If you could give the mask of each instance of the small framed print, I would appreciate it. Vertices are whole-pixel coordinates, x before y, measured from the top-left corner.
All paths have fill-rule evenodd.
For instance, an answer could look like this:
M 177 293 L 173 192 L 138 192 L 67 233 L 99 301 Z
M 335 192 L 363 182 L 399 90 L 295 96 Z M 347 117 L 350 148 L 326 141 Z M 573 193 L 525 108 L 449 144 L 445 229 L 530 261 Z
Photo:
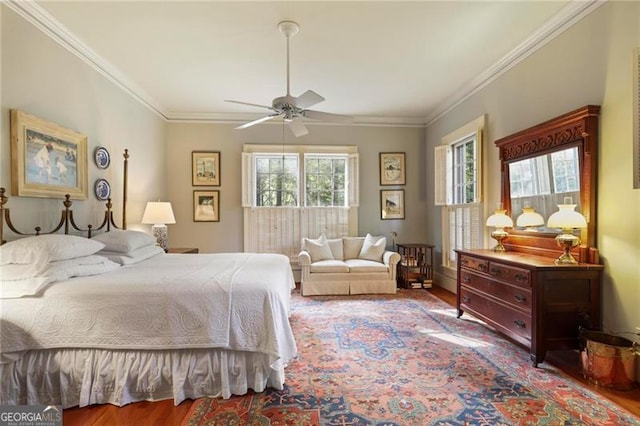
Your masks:
M 400 219 L 405 219 L 404 194 L 404 190 L 380 190 L 381 210 L 381 220 Z
M 94 191 L 97 199 L 101 201 L 105 201 L 109 198 L 111 194 L 111 190 L 109 182 L 105 179 L 101 178 L 96 180 L 94 187 Z
M 103 169 L 107 169 L 110 164 L 110 155 L 108 151 L 105 147 L 96 147 L 94 154 L 94 159 L 96 164 L 98 168 Z
M 391 185 L 405 185 L 406 181 L 405 162 L 405 152 L 382 152 L 380 155 L 380 186 Z
M 194 190 L 193 196 L 194 222 L 220 222 L 219 207 L 219 190 Z
M 192 186 L 220 186 L 220 151 L 192 151 Z

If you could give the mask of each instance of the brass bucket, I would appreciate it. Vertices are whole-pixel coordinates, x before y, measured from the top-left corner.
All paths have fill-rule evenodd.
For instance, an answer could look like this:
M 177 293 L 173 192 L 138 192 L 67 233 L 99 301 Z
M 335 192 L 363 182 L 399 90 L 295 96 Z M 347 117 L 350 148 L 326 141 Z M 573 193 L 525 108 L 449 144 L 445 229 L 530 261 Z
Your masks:
M 634 388 L 635 372 L 635 362 L 636 348 L 633 342 L 624 338 L 596 331 L 580 330 L 580 356 L 583 376 L 591 383 L 600 386 L 617 390 L 628 390 Z

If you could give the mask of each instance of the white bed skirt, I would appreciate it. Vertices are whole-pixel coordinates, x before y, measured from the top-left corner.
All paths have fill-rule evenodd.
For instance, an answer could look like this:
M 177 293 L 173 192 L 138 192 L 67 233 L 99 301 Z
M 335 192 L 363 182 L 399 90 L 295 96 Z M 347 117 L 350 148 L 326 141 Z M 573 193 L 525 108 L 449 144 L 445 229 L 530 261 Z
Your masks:
M 250 389 L 260 393 L 267 387 L 283 390 L 284 378 L 284 365 L 272 356 L 253 352 L 242 352 L 219 349 L 194 349 L 153 351 L 82 349 L 72 350 L 61 349 L 24 352 L 17 360 L 0 365 L 0 405 L 61 405 L 65 408 L 95 404 L 109 403 L 119 406 L 138 401 L 152 401 L 173 399 L 176 406 L 186 399 L 193 399 L 207 396 L 228 398 L 232 395 L 243 395 Z

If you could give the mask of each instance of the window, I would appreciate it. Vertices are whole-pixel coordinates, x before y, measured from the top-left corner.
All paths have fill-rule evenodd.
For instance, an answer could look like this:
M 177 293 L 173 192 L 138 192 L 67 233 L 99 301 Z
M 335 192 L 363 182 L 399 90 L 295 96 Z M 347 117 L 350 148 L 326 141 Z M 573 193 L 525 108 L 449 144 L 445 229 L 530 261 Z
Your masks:
M 314 206 L 318 207 L 337 206 L 345 207 L 347 201 L 346 192 L 346 187 L 347 157 L 343 155 L 337 156 L 325 156 L 309 155 L 305 157 L 305 205 L 309 207 Z
M 326 146 L 286 146 L 283 153 L 283 146 L 245 145 L 243 156 L 243 206 L 245 210 L 245 251 L 281 253 L 296 261 L 300 248 L 300 242 L 303 237 L 316 237 L 323 233 L 329 238 L 351 235 L 357 232 L 358 178 L 358 156 L 356 147 Z
M 482 130 L 484 126 L 484 116 L 475 120 L 443 138 L 442 144 L 435 148 L 435 186 L 436 205 L 443 205 L 442 224 L 443 267 L 456 267 L 456 256 L 455 249 L 482 248 L 483 225 L 482 220 L 481 187 L 481 168 Z
M 256 155 L 255 160 L 256 190 L 256 197 L 255 206 L 265 207 L 286 206 L 298 206 L 298 159 L 297 155 Z

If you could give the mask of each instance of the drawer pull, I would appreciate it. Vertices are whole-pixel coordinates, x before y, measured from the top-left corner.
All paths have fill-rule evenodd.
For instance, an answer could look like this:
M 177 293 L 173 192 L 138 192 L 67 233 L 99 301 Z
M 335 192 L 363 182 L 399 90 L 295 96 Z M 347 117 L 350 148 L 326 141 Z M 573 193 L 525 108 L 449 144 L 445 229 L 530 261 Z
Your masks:
M 466 274 L 463 278 L 463 282 L 466 284 L 469 284 L 471 281 L 471 277 L 467 275 Z
M 501 270 L 500 268 L 491 268 L 490 271 L 491 274 L 494 275 L 500 275 L 502 271 Z
M 466 296 L 462 296 L 463 303 L 464 302 L 466 303 L 470 302 L 471 298 L 470 300 L 470 297 Z
M 515 298 L 517 302 L 522 303 L 526 302 L 526 296 L 522 295 L 515 295 Z
M 526 323 L 524 321 L 520 320 L 515 320 L 514 323 L 516 326 L 517 327 L 523 329 L 526 327 Z
M 478 269 L 481 271 L 485 272 L 487 270 L 487 266 L 485 264 L 481 263 L 482 264 L 478 264 Z
M 461 261 L 462 265 L 467 266 L 468 266 L 469 262 L 467 258 L 463 258 Z
M 520 283 L 523 283 L 527 281 L 527 278 L 525 274 L 523 274 L 519 273 L 515 275 L 515 280 Z

